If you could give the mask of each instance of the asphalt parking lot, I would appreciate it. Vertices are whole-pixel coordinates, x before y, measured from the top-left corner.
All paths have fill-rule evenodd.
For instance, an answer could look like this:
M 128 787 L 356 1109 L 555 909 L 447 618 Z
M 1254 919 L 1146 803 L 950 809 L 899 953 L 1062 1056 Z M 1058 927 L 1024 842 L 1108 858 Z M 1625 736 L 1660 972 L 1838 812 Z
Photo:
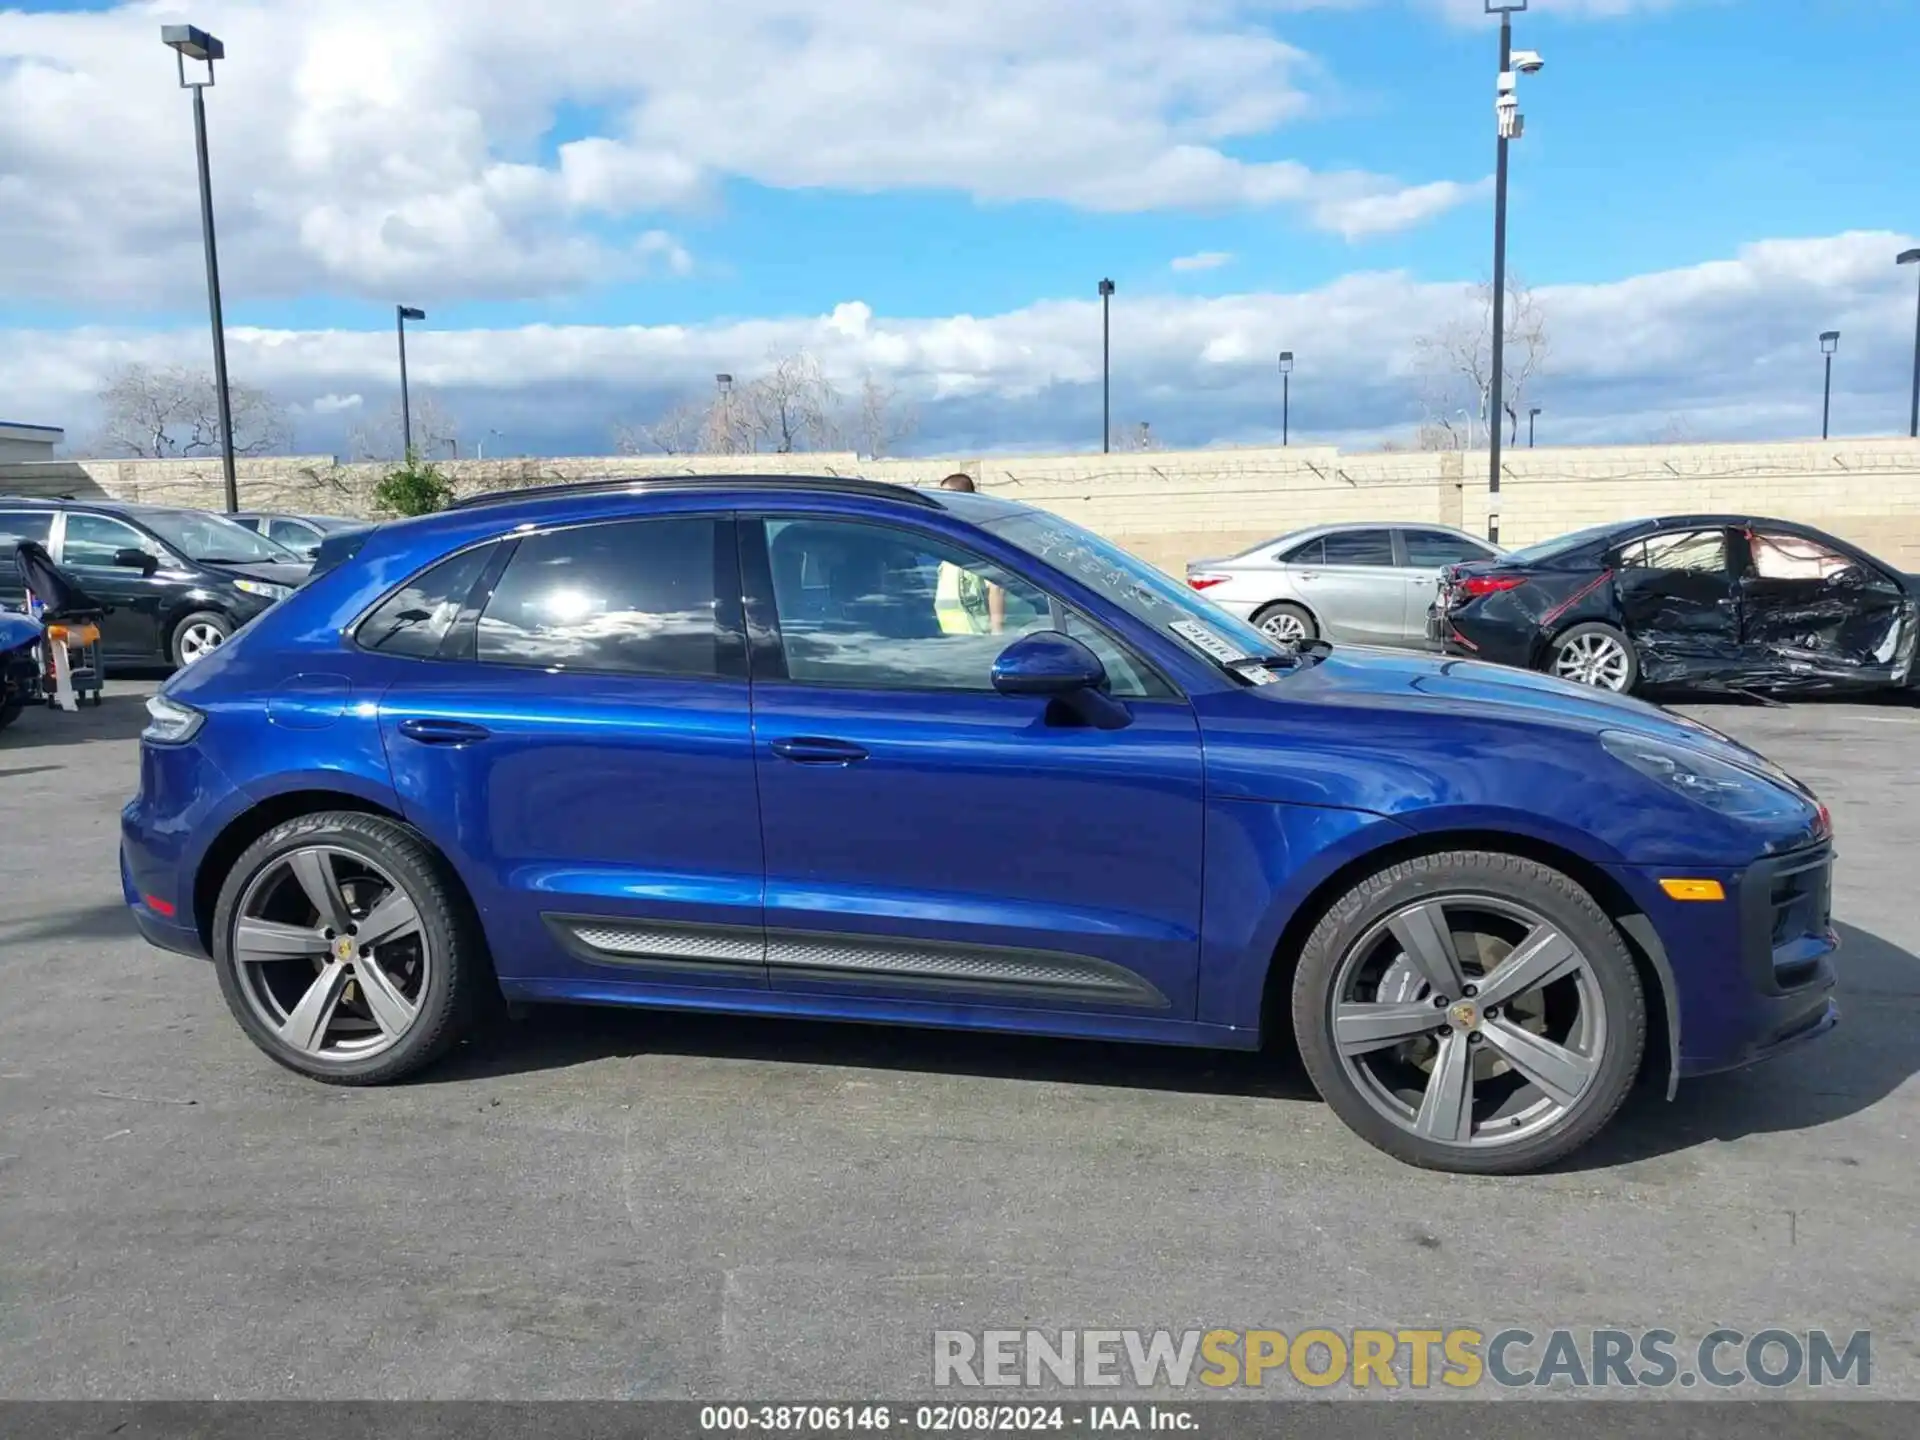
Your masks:
M 0 742 L 0 1397 L 905 1397 L 930 1391 L 931 1331 L 982 1327 L 1659 1326 L 1695 1336 L 1716 1327 L 1873 1330 L 1874 1393 L 1920 1398 L 1920 1209 L 1914 1197 L 1920 1117 L 1920 922 L 1914 856 L 1920 852 L 1920 708 L 1898 704 L 1700 705 L 1682 708 L 1754 744 L 1820 789 L 1837 818 L 1845 1023 L 1837 1033 L 1766 1068 L 1688 1084 L 1673 1105 L 1644 1095 L 1574 1168 L 1523 1180 L 1465 1180 L 1405 1169 L 1345 1132 L 1290 1063 L 1131 1048 L 789 1023 L 586 1011 L 546 1011 L 404 1088 L 354 1092 L 310 1084 L 268 1063 L 228 1017 L 209 967 L 147 948 L 123 912 L 114 862 L 118 811 L 135 783 L 143 684 L 77 715 L 30 712 Z

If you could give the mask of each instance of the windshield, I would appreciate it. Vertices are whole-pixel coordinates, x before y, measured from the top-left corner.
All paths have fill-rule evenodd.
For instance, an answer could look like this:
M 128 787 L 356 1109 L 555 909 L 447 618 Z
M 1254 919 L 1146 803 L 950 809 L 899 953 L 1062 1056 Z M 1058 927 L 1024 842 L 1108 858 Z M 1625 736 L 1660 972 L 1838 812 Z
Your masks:
M 139 519 L 173 548 L 194 562 L 224 564 L 272 563 L 302 565 L 306 563 L 297 553 L 225 517 L 196 511 L 142 511 Z
M 1629 527 L 1616 522 L 1581 530 L 1521 549 L 1508 552 L 1504 559 L 1522 565 L 1541 564 L 1585 548 Z
M 1259 631 L 1129 552 L 1074 524 L 1046 512 L 1028 511 L 987 522 L 984 528 L 1080 581 L 1143 623 L 1174 638 L 1195 655 L 1226 667 L 1231 660 L 1271 654 L 1275 647 Z

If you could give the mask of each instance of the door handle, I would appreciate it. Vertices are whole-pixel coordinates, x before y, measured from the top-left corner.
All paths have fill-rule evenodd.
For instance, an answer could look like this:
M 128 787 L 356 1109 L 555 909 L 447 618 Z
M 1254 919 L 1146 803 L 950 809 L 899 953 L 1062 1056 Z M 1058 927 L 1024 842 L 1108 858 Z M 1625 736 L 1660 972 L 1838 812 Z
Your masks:
M 868 751 L 863 747 L 850 742 L 830 738 L 814 737 L 796 737 L 773 741 L 770 747 L 774 753 L 794 763 L 817 765 L 848 765 L 868 758 Z
M 403 720 L 398 727 L 401 734 L 419 743 L 442 746 L 459 746 L 487 739 L 490 733 L 485 727 L 457 720 L 421 718 Z

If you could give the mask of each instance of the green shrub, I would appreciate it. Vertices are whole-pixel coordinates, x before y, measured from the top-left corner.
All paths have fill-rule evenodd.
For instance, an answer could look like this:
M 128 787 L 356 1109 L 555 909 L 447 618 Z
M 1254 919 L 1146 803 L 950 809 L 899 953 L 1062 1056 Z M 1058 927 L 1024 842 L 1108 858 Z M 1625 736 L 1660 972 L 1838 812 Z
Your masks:
M 389 473 L 376 484 L 373 497 L 376 505 L 382 512 L 402 517 L 427 514 L 444 508 L 454 494 L 452 483 L 440 473 L 431 461 L 423 461 L 416 455 L 410 453 L 405 464 Z

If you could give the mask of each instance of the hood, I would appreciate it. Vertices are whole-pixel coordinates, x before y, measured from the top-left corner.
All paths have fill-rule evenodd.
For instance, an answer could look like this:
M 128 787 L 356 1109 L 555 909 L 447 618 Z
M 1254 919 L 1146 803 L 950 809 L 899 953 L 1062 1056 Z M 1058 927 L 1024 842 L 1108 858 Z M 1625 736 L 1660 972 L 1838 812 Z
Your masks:
M 1256 687 L 1249 693 L 1278 701 L 1289 698 L 1321 704 L 1390 707 L 1404 713 L 1421 711 L 1552 726 L 1595 734 L 1607 730 L 1626 731 L 1706 750 L 1749 768 L 1779 775 L 1772 762 L 1714 729 L 1649 703 L 1538 673 L 1474 660 L 1439 657 L 1415 652 L 1342 645 L 1313 666 L 1276 685 Z
M 296 589 L 304 582 L 311 567 L 307 564 L 262 562 L 256 563 L 210 565 L 211 569 L 223 574 L 248 578 Z

